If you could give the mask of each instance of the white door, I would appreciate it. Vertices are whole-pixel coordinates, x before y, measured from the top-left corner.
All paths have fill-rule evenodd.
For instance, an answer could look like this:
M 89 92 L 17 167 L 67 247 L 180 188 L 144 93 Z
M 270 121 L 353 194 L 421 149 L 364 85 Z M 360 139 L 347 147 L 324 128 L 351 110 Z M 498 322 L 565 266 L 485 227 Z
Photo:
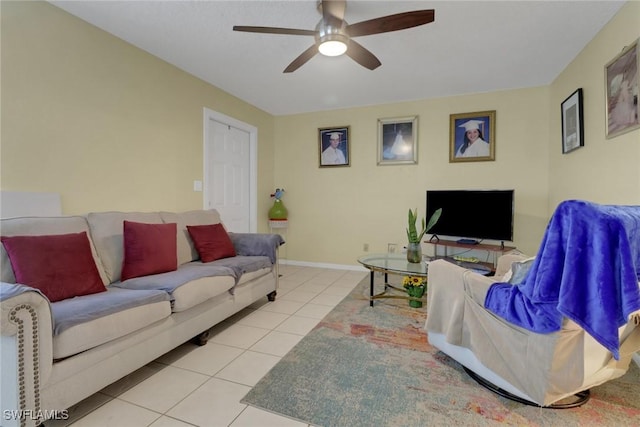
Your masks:
M 255 142 L 257 132 L 255 128 L 231 118 L 205 109 L 205 145 L 204 184 L 205 208 L 218 210 L 224 224 L 228 231 L 239 232 L 255 232 L 257 228 L 255 188 L 257 183 L 255 178 L 257 174 L 255 156 Z

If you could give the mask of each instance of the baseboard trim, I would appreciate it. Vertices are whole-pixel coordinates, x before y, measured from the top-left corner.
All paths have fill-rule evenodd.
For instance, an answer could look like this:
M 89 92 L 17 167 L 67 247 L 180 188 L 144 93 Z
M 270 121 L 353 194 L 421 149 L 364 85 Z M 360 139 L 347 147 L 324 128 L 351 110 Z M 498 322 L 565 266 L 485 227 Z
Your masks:
M 640 352 L 636 352 L 636 353 L 632 355 L 632 358 L 635 362 L 640 368 Z
M 332 269 L 344 270 L 357 271 L 361 271 L 365 272 L 369 270 L 359 265 L 348 265 L 325 263 L 318 263 L 306 261 L 300 261 L 284 259 L 279 259 L 280 264 L 287 265 L 299 266 L 312 267 Z

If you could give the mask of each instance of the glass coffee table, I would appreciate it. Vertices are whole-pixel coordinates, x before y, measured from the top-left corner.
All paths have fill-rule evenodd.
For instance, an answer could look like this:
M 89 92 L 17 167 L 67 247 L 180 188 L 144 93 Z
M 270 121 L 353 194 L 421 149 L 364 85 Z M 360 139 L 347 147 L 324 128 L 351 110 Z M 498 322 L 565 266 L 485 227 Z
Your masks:
M 394 286 L 388 283 L 388 274 L 396 274 L 406 276 L 410 276 L 427 277 L 428 264 L 425 260 L 419 263 L 408 263 L 406 254 L 390 253 L 385 253 L 381 254 L 372 254 L 363 256 L 358 258 L 358 262 L 370 270 L 370 306 L 373 307 L 374 299 L 383 298 L 399 298 L 413 300 L 425 300 L 407 296 L 405 290 Z M 384 291 L 374 295 L 374 277 L 376 272 L 380 272 L 384 273 Z M 404 292 L 405 296 L 397 295 L 390 295 L 386 293 L 389 288 Z

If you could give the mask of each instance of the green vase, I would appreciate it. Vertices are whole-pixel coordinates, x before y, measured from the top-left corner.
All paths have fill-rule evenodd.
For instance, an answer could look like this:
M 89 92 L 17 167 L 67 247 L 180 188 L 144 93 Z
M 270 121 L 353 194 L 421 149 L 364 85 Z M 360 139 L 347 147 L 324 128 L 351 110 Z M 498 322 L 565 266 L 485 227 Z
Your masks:
M 274 204 L 269 211 L 268 216 L 269 214 L 269 219 L 276 220 L 287 220 L 288 212 L 282 201 L 279 199 L 275 199 Z
M 407 289 L 407 292 L 411 297 L 420 298 L 424 295 L 425 289 L 424 287 L 411 287 Z M 413 300 L 409 300 L 409 305 L 414 308 L 419 308 L 423 306 L 423 302 L 421 301 Z
M 409 303 L 410 306 L 414 308 L 421 308 L 423 305 L 422 301 L 420 301 L 410 300 Z
M 422 253 L 421 246 L 419 242 L 414 243 L 410 242 L 407 246 L 407 258 L 408 262 L 413 263 L 420 263 L 422 260 Z

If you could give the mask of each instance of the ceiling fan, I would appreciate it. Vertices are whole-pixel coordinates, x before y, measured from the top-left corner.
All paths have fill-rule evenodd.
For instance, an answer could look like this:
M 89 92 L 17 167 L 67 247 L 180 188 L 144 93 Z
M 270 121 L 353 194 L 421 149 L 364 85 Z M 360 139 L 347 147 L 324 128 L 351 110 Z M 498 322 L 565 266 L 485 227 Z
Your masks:
M 344 19 L 346 0 L 318 0 L 318 9 L 323 16 L 314 30 L 253 26 L 234 26 L 233 31 L 276 34 L 315 36 L 314 44 L 291 62 L 283 72 L 287 74 L 298 69 L 319 52 L 328 56 L 338 56 L 344 53 L 361 65 L 372 71 L 382 64 L 374 54 L 352 39 L 356 37 L 390 32 L 415 27 L 433 22 L 435 18 L 435 13 L 434 9 L 412 11 L 385 16 L 349 25 Z

